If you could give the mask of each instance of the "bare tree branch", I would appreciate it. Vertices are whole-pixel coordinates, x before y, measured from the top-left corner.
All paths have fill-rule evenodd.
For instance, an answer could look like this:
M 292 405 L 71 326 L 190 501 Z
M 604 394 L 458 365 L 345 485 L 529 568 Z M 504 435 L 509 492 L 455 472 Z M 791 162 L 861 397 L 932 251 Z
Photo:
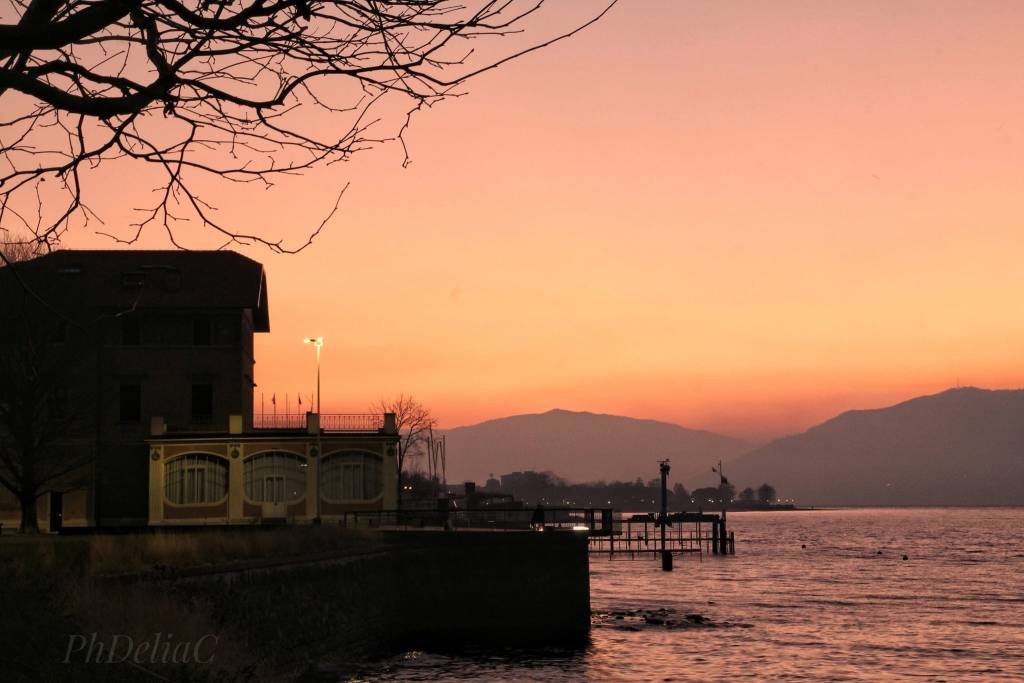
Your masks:
M 321 0 L 0 0 L 0 228 L 29 230 L 38 242 L 52 245 L 68 230 L 99 219 L 88 206 L 90 172 L 116 159 L 154 169 L 159 178 L 155 203 L 140 207 L 140 219 L 119 242 L 134 243 L 150 226 L 164 230 L 172 243 L 181 244 L 177 228 L 190 221 L 218 233 L 227 244 L 261 244 L 277 252 L 294 252 L 306 247 L 327 222 L 313 228 L 305 240 L 263 236 L 225 222 L 204 194 L 213 194 L 222 183 L 272 185 L 276 179 L 349 159 L 352 155 L 388 141 L 400 141 L 409 161 L 404 138 L 413 114 L 458 93 L 468 79 L 577 33 L 605 15 L 618 0 L 612 0 L 568 31 L 501 54 L 486 39 L 504 39 L 524 31 L 545 0 Z
M 400 394 L 397 398 L 390 400 L 382 399 L 368 410 L 374 413 L 394 413 L 399 436 L 399 441 L 396 459 L 397 472 L 398 502 L 402 500 L 402 487 L 403 473 L 408 459 L 416 458 L 423 454 L 423 449 L 429 434 L 437 426 L 437 422 L 429 410 L 410 395 Z

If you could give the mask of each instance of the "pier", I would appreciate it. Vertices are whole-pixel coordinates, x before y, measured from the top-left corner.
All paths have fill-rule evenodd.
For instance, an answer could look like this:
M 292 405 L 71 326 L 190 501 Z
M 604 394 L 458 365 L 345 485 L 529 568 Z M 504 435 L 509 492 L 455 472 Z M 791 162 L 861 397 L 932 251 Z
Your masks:
M 727 530 L 725 515 L 720 513 L 681 512 L 668 514 L 669 523 L 665 528 L 664 542 L 661 535 L 662 526 L 659 516 L 653 513 L 646 515 L 633 515 L 623 518 L 613 518 L 612 524 L 607 533 L 596 532 L 590 535 L 590 553 L 605 553 L 611 557 L 620 556 L 634 557 L 665 552 L 676 553 L 700 553 L 712 555 L 735 554 L 735 533 Z
M 664 552 L 672 554 L 694 553 L 712 555 L 735 555 L 735 534 L 727 529 L 726 512 L 710 513 L 701 511 L 666 513 L 663 540 L 661 515 L 656 513 L 628 514 L 616 513 L 612 508 L 544 507 L 531 508 L 487 508 L 468 510 L 383 510 L 343 513 L 338 523 L 344 528 L 369 528 L 385 530 L 488 531 L 524 532 L 529 531 L 581 533 L 587 535 L 589 552 L 615 558 L 653 557 Z

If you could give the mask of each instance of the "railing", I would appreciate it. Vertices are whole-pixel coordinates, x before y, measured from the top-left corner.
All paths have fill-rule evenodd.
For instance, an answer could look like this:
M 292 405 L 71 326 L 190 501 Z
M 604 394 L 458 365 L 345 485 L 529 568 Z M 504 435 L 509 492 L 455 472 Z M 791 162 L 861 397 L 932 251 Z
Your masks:
M 298 414 L 257 414 L 253 416 L 253 429 L 306 429 L 306 413 Z
M 656 555 L 666 550 L 672 553 L 735 554 L 735 540 L 732 532 L 726 532 L 725 516 L 715 513 L 693 512 L 675 512 L 668 515 L 669 526 L 665 527 L 664 545 L 662 545 L 662 529 L 658 515 L 654 513 L 625 516 L 617 515 L 613 522 L 611 534 L 592 535 L 590 539 L 590 553 L 605 553 L 611 556 L 642 557 L 646 555 Z
M 642 557 L 667 551 L 672 553 L 735 554 L 735 538 L 733 533 L 726 531 L 724 518 L 716 513 L 688 512 L 670 514 L 663 546 L 661 542 L 661 527 L 657 515 L 640 514 L 624 517 L 609 508 L 575 508 L 563 507 L 541 508 L 483 508 L 479 509 L 427 510 L 408 509 L 398 510 L 376 510 L 341 513 L 338 523 L 342 528 L 356 529 L 411 530 L 417 529 L 455 531 L 466 530 L 521 531 L 559 530 L 587 533 L 590 552 L 622 557 Z
M 328 432 L 376 432 L 384 427 L 384 416 L 380 414 L 320 414 L 320 428 Z M 306 413 L 296 414 L 282 414 L 257 414 L 253 416 L 253 428 L 257 430 L 274 429 L 306 429 L 307 417 Z
M 484 508 L 479 509 L 427 510 L 406 509 L 402 510 L 376 510 L 341 513 L 339 524 L 344 528 L 418 529 L 441 528 L 449 530 L 479 530 L 483 529 L 509 531 L 556 529 L 583 531 L 596 536 L 611 533 L 613 516 L 610 508 Z
M 320 419 L 320 427 L 326 431 L 378 431 L 384 427 L 384 416 L 380 414 L 321 414 Z

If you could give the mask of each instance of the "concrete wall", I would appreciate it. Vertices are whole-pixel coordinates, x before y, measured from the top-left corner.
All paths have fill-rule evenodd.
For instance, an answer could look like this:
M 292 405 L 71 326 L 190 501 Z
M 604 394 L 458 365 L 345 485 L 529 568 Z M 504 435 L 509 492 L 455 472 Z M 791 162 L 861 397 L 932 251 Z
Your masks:
M 409 648 L 456 650 L 460 648 L 584 644 L 588 637 L 590 622 L 587 542 L 584 536 L 567 532 L 411 532 L 382 535 L 388 548 L 357 557 L 339 558 L 192 576 L 159 582 L 162 589 L 208 606 L 234 646 L 250 654 L 261 669 L 282 670 L 326 662 L 342 663 Z

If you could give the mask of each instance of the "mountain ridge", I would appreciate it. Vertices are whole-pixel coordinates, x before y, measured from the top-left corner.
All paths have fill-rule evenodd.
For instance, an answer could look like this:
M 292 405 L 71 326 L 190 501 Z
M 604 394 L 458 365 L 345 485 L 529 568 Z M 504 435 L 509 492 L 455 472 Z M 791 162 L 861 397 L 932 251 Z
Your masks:
M 1024 504 L 1024 390 L 993 390 L 974 387 L 961 387 L 916 397 L 886 407 L 846 411 L 798 434 L 782 437 L 731 460 L 726 470 L 731 482 L 740 488 L 766 482 L 774 484 L 782 497 L 796 499 L 798 503 L 820 505 L 989 505 Z M 694 481 L 695 486 L 714 484 L 714 477 L 703 476 Z
M 679 470 L 692 476 L 710 463 L 735 457 L 748 450 L 751 444 L 736 438 L 654 419 L 554 408 L 541 413 L 527 413 L 491 419 L 479 423 L 443 430 L 447 440 L 450 481 L 482 481 L 489 476 L 524 470 L 550 471 L 572 482 L 650 479 L 658 475 L 657 462 L 668 457 Z

